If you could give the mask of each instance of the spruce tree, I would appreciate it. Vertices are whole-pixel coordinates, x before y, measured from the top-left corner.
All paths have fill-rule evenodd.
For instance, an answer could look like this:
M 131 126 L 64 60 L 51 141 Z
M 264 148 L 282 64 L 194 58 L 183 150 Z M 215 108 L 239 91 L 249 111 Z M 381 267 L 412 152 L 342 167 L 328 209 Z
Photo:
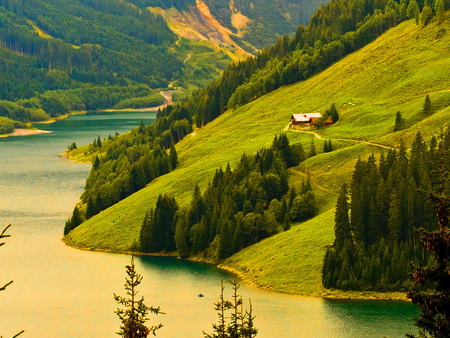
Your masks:
M 436 18 L 438 23 L 440 24 L 443 22 L 445 10 L 445 4 L 444 0 L 436 0 L 434 7 L 435 8 Z
M 336 123 L 339 119 L 339 114 L 334 102 L 332 104 L 329 111 L 329 117 L 330 115 L 334 123 Z
M 433 11 L 428 2 L 428 0 L 425 0 L 424 6 L 420 15 L 420 21 L 424 26 L 428 24 L 431 20 L 433 16 Z
M 416 0 L 411 0 L 407 8 L 407 17 L 411 19 L 413 19 L 414 18 L 417 25 L 419 24 L 420 13 L 420 9 L 418 4 Z
M 401 113 L 402 112 L 397 111 L 396 115 L 394 128 L 394 132 L 399 131 L 405 129 L 406 123 L 406 122 Z
M 146 338 L 150 334 L 156 335 L 156 331 L 163 327 L 161 323 L 150 327 L 145 325 L 145 322 L 148 321 L 147 313 L 164 314 L 159 307 L 148 306 L 144 304 L 144 297 L 138 300 L 137 297 L 138 292 L 136 287 L 141 284 L 143 277 L 135 271 L 134 257 L 132 255 L 131 264 L 126 266 L 127 277 L 124 286 L 126 291 L 127 297 L 124 297 L 114 294 L 114 298 L 117 303 L 125 307 L 125 309 L 118 308 L 115 312 L 118 316 L 122 323 L 120 330 L 117 334 L 125 338 Z
M 449 173 L 446 164 L 447 158 L 447 152 L 441 141 L 440 148 L 440 157 L 437 172 L 437 181 L 434 185 L 434 191 L 428 192 L 428 201 L 434 204 L 436 213 L 438 220 L 438 229 L 432 231 L 421 228 L 419 232 L 422 243 L 426 249 L 433 257 L 434 264 L 430 266 L 419 266 L 415 265 L 412 275 L 415 286 L 409 289 L 406 297 L 420 307 L 420 314 L 416 319 L 416 325 L 419 329 L 419 337 L 429 336 L 441 338 L 450 337 L 450 230 L 448 226 L 449 220 L 449 215 L 450 197 L 448 193 L 448 179 Z M 429 290 L 422 290 L 422 286 L 427 286 Z M 441 132 L 441 140 L 444 136 Z M 414 337 L 412 334 L 407 336 Z
M 433 112 L 432 103 L 429 95 L 427 94 L 425 98 L 424 104 L 423 107 L 423 114 L 426 116 L 431 115 Z
M 317 155 L 316 149 L 315 147 L 314 138 L 311 138 L 310 151 L 309 149 L 308 157 L 312 157 Z
M 177 167 L 178 161 L 178 157 L 176 149 L 174 144 L 172 142 L 170 149 L 170 162 L 171 170 L 173 170 Z
M 334 246 L 339 250 L 343 248 L 345 243 L 353 242 L 352 238 L 351 231 L 349 216 L 349 203 L 348 198 L 347 185 L 343 184 L 338 198 L 336 206 L 335 221 L 335 237 Z

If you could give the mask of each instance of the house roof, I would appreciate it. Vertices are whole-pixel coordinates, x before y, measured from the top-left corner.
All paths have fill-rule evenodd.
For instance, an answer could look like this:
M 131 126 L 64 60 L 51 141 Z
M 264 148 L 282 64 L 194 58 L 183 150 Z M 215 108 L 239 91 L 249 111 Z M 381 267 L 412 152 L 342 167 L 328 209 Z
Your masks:
M 310 113 L 308 114 L 293 114 L 291 118 L 292 119 L 296 122 L 310 122 L 308 121 L 312 118 L 318 118 L 322 117 L 321 113 Z

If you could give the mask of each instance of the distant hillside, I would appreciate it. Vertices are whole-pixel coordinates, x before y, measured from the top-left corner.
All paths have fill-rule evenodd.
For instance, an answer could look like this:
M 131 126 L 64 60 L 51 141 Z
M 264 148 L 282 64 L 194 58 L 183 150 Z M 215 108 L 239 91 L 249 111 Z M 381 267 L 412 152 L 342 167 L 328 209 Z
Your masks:
M 256 4 L 254 16 L 249 14 L 253 26 L 261 28 L 271 36 L 252 46 L 251 37 L 255 35 L 262 36 L 258 30 L 242 27 L 234 33 L 216 20 L 217 2 L 211 3 L 211 9 L 203 1 L 117 0 L 77 0 L 73 1 L 39 0 L 20 1 L 12 0 L 1 0 L 0 7 L 0 115 L 9 119 L 7 123 L 38 121 L 66 114 L 72 110 L 88 110 L 110 108 L 127 104 L 135 107 L 134 99 L 143 102 L 158 102 L 161 97 L 155 99 L 153 89 L 173 86 L 192 92 L 216 79 L 232 60 L 241 60 L 265 44 L 273 41 L 281 34 L 294 34 L 297 19 L 277 15 L 268 17 L 267 9 L 274 13 L 285 13 L 287 9 L 300 8 L 296 5 L 288 6 L 282 1 L 277 5 L 266 3 Z M 309 5 L 307 9 L 312 10 L 313 5 Z M 236 18 L 240 12 L 236 9 Z
M 149 205 L 154 205 L 158 194 L 162 192 L 174 194 L 182 205 L 187 205 L 191 199 L 194 186 L 198 183 L 202 190 L 219 166 L 225 167 L 229 162 L 232 168 L 243 153 L 253 153 L 262 146 L 270 144 L 275 134 L 285 131 L 292 142 L 301 142 L 307 151 L 312 139 L 320 153 L 291 170 L 290 182 L 299 186 L 307 168 L 311 174 L 315 192 L 320 196 L 320 209 L 323 214 L 308 222 L 294 226 L 291 230 L 270 238 L 231 257 L 227 264 L 244 273 L 257 283 L 275 290 L 307 294 L 321 294 L 320 274 L 324 247 L 333 242 L 333 210 L 337 191 L 343 182 L 348 182 L 355 163 L 360 156 L 364 158 L 373 153 L 377 154 L 398 143 L 401 137 L 409 145 L 418 129 L 422 131 L 426 140 L 448 121 L 450 94 L 448 85 L 450 56 L 450 18 L 448 14 L 440 25 L 434 20 L 427 26 L 418 25 L 412 20 L 402 23 L 359 51 L 351 54 L 319 74 L 305 81 L 281 88 L 237 109 L 229 110 L 195 133 L 187 137 L 177 145 L 180 165 L 176 170 L 155 180 L 143 189 L 84 223 L 70 233 L 65 239 L 67 243 L 76 247 L 117 251 L 128 251 L 135 246 L 142 221 Z M 315 135 L 308 131 L 300 132 L 285 129 L 292 113 L 324 112 L 334 102 L 340 111 L 340 120 L 334 126 L 318 130 Z M 408 126 L 405 130 L 393 133 L 396 111 L 402 112 Z M 428 93 L 437 112 L 430 116 L 422 115 L 422 106 Z M 323 140 L 333 140 L 335 150 L 330 153 L 322 153 Z

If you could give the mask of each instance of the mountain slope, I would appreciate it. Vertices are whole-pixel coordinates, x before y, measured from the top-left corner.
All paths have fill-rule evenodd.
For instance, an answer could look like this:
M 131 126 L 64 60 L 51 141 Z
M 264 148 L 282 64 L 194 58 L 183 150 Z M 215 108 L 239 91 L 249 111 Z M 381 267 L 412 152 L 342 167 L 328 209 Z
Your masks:
M 439 125 L 445 123 L 449 112 L 450 94 L 447 82 L 450 62 L 449 48 L 450 34 L 445 33 L 450 29 L 448 14 L 442 25 L 432 24 L 423 28 L 410 21 L 401 24 L 361 50 L 348 56 L 325 71 L 306 81 L 282 88 L 236 110 L 230 110 L 177 145 L 180 163 L 179 168 L 151 183 L 144 189 L 87 221 L 71 232 L 65 239 L 68 244 L 83 248 L 119 251 L 126 251 L 135 248 L 141 223 L 147 209 L 154 204 L 160 192 L 173 193 L 181 204 L 187 205 L 196 182 L 203 189 L 218 167 L 230 163 L 232 168 L 243 152 L 253 153 L 262 146 L 269 145 L 275 134 L 283 132 L 292 113 L 306 113 L 328 109 L 332 102 L 341 108 L 341 119 L 332 128 L 318 130 L 315 140 L 317 149 L 322 149 L 323 139 L 332 139 L 338 150 L 310 158 L 292 171 L 290 179 L 293 184 L 299 184 L 298 177 L 304 175 L 305 168 L 309 168 L 316 191 L 320 194 L 320 208 L 325 214 L 304 224 L 294 226 L 291 230 L 271 238 L 232 257 L 230 261 L 233 266 L 258 280 L 264 286 L 270 286 L 275 290 L 299 293 L 320 293 L 321 252 L 333 239 L 333 212 L 328 210 L 335 204 L 335 194 L 342 183 L 349 181 L 354 164 L 359 156 L 365 157 L 385 150 L 379 143 L 389 146 L 395 146 L 402 136 L 408 144 L 417 130 L 421 130 L 426 138 L 431 136 Z M 292 143 L 300 141 L 307 149 L 313 135 L 306 132 L 286 131 Z M 409 128 L 401 132 L 392 133 L 397 109 L 403 113 L 409 124 Z M 439 111 L 429 117 L 424 117 L 421 112 L 426 93 L 430 95 L 433 103 Z M 272 280 L 273 275 L 278 273 L 269 260 L 284 268 L 285 280 Z M 299 243 L 299 249 L 305 256 L 301 259 L 294 259 L 298 253 L 295 246 L 285 246 L 282 241 L 292 237 L 292 243 Z M 268 267 L 262 271 L 255 271 L 252 266 L 259 265 Z M 309 277 L 299 288 L 298 278 Z M 261 254 L 267 250 L 273 253 L 271 257 Z M 317 227 L 321 232 L 320 236 L 313 235 Z M 272 245 L 278 246 L 276 250 L 270 249 Z

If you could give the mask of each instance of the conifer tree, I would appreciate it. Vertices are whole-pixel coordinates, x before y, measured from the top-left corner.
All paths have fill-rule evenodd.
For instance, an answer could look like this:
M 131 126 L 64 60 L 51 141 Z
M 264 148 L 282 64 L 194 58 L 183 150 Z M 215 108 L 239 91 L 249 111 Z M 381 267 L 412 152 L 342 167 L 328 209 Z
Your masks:
M 406 122 L 401 113 L 402 112 L 397 111 L 396 115 L 394 128 L 394 132 L 399 131 L 405 129 L 406 125 Z
M 427 94 L 425 98 L 424 104 L 423 107 L 423 114 L 426 116 L 431 115 L 433 112 L 432 103 L 429 95 Z
M 316 149 L 315 147 L 314 138 L 311 138 L 310 149 L 308 155 L 308 157 L 312 157 L 317 155 Z
M 347 185 L 343 184 L 338 198 L 336 206 L 335 221 L 335 237 L 334 246 L 339 250 L 343 248 L 345 243 L 352 242 L 351 230 L 349 216 L 349 205 L 348 198 Z
M 432 231 L 421 228 L 419 232 L 422 243 L 434 259 L 434 264 L 430 266 L 414 266 L 414 270 L 412 275 L 415 286 L 408 290 L 407 298 L 420 307 L 420 314 L 416 319 L 416 325 L 419 329 L 419 337 L 428 336 L 442 338 L 450 336 L 450 245 L 449 213 L 450 199 L 448 192 L 448 179 L 449 173 L 446 164 L 447 151 L 441 141 L 440 148 L 440 157 L 437 169 L 437 182 L 435 182 L 434 191 L 428 192 L 428 201 L 434 204 L 436 213 L 438 220 L 438 229 Z M 425 285 L 432 289 L 427 290 L 419 289 Z M 443 141 L 443 134 L 441 131 L 441 138 Z M 414 337 L 412 334 L 407 337 Z
M 436 0 L 434 7 L 435 8 L 436 18 L 438 23 L 440 24 L 443 22 L 445 10 L 445 4 L 444 0 Z
M 424 26 L 428 24 L 432 18 L 433 16 L 433 11 L 428 2 L 428 0 L 425 0 L 424 6 L 420 15 L 420 21 Z
M 417 25 L 419 24 L 420 13 L 420 9 L 418 4 L 416 0 L 411 0 L 407 8 L 407 17 L 411 19 L 414 18 Z
M 334 102 L 332 104 L 328 112 L 329 112 L 329 117 L 330 115 L 334 123 L 336 123 L 339 119 L 339 114 Z
M 174 143 L 172 143 L 170 149 L 170 162 L 171 170 L 173 170 L 177 167 L 178 161 L 178 157 L 176 149 Z
M 127 297 L 123 297 L 119 295 L 114 294 L 114 298 L 117 303 L 125 307 L 125 309 L 118 308 L 115 312 L 118 316 L 122 323 L 120 330 L 117 334 L 125 338 L 146 338 L 150 334 L 156 335 L 156 331 L 163 327 L 161 323 L 150 327 L 145 325 L 146 321 L 148 321 L 147 313 L 164 314 L 159 307 L 148 306 L 144 304 L 144 297 L 138 300 L 137 297 L 138 292 L 137 287 L 141 284 L 143 277 L 135 271 L 134 257 L 132 255 L 131 264 L 126 266 L 127 277 L 124 286 L 126 291 Z
M 238 292 L 240 286 L 236 278 L 233 280 L 229 280 L 228 283 L 232 285 L 233 291 L 231 301 L 225 299 L 224 293 L 225 287 L 222 279 L 221 284 L 221 291 L 218 302 L 214 303 L 219 319 L 218 323 L 213 323 L 213 328 L 214 332 L 212 334 L 208 334 L 203 330 L 203 334 L 205 338 L 255 338 L 258 332 L 254 325 L 254 321 L 255 317 L 252 310 L 251 299 L 250 302 L 249 310 L 244 311 L 243 306 L 243 301 L 241 296 Z M 227 314 L 231 311 L 230 315 Z

